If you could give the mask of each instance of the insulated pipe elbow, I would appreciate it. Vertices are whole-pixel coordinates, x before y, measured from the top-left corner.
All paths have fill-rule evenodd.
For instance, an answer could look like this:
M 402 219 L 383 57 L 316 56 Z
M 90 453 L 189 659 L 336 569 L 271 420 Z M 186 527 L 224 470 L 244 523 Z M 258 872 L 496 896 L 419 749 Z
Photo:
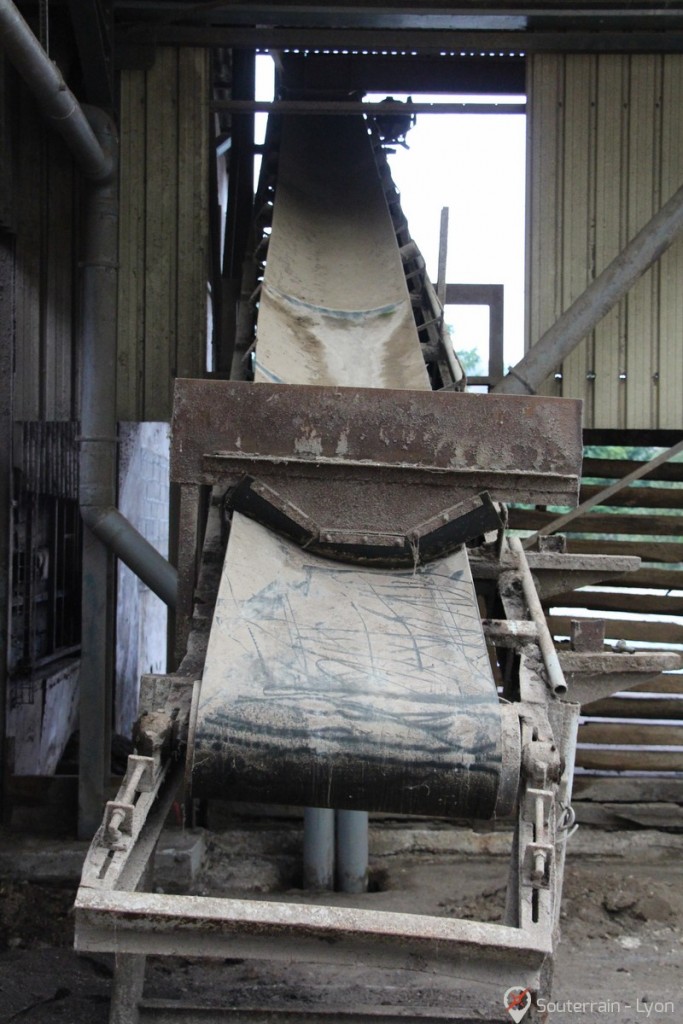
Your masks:
M 73 93 L 68 89 L 58 68 L 46 53 L 12 0 L 0 0 L 0 44 L 14 66 L 38 101 L 42 114 L 65 140 L 86 177 L 97 182 L 103 182 L 109 179 L 113 173 L 114 163 L 110 156 L 103 151 L 83 110 Z
M 135 528 L 119 510 L 112 506 L 107 507 L 81 506 L 82 518 L 93 534 L 138 576 L 170 608 L 176 608 L 178 586 L 177 571 Z

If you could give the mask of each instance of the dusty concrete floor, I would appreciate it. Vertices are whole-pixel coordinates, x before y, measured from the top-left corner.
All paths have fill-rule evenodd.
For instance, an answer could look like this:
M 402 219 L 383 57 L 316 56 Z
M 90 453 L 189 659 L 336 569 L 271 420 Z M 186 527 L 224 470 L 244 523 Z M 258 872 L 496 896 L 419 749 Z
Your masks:
M 606 834 L 582 828 L 572 841 L 566 871 L 562 942 L 558 953 L 551 1022 L 675 1022 L 683 1018 L 683 836 L 651 831 Z M 62 1021 L 71 1024 L 99 1024 L 107 1018 L 113 963 L 108 956 L 78 956 L 72 951 L 74 870 L 83 848 L 71 843 L 67 851 L 34 842 L 28 846 L 6 836 L 0 860 L 0 1023 L 37 1024 Z M 238 1006 L 349 1007 L 407 1007 L 453 1014 L 467 1020 L 508 1020 L 498 994 L 447 979 L 396 971 L 374 971 L 363 968 L 278 967 L 253 961 L 230 960 L 214 964 L 157 960 L 151 964 L 146 992 L 151 998 L 224 1001 Z M 377 891 L 358 897 L 328 896 L 327 901 L 374 908 L 499 920 L 502 912 L 509 838 L 502 834 L 476 835 L 451 829 L 384 825 L 371 838 L 373 876 Z M 293 824 L 268 825 L 205 835 L 205 865 L 193 884 L 193 892 L 265 898 L 276 891 L 279 899 L 312 899 L 297 889 L 301 832 Z M 184 871 L 167 865 L 159 871 L 158 886 L 170 892 Z

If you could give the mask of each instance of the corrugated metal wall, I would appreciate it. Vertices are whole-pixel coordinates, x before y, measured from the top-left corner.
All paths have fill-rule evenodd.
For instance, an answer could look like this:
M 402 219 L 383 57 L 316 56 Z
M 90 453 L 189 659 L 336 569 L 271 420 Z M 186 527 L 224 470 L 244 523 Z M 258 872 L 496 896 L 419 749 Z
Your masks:
M 529 57 L 527 300 L 529 342 L 533 344 L 683 182 L 683 55 L 538 55 Z M 683 240 L 678 241 L 564 363 L 562 380 L 549 381 L 545 393 L 584 398 L 586 427 L 649 429 L 681 428 L 683 420 Z
M 127 70 L 121 75 L 121 196 L 119 302 L 118 413 L 119 420 L 170 420 L 172 384 L 174 376 L 202 377 L 205 367 L 209 233 L 208 171 L 209 87 L 209 53 L 206 49 L 159 47 L 153 67 L 147 71 Z

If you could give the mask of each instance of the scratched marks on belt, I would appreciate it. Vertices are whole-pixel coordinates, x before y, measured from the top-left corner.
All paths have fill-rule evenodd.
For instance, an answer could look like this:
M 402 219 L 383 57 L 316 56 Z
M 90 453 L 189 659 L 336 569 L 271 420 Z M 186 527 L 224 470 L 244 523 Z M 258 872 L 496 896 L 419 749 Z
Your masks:
M 447 749 L 491 754 L 492 737 L 497 735 L 497 700 L 465 553 L 456 553 L 419 571 L 358 569 L 312 556 L 254 523 L 238 516 L 233 528 L 210 639 L 200 705 L 199 735 L 214 734 L 229 724 L 231 734 L 254 735 L 286 733 L 289 738 L 311 739 L 318 748 L 352 741 L 371 747 L 389 741 L 391 746 L 422 749 L 425 757 Z

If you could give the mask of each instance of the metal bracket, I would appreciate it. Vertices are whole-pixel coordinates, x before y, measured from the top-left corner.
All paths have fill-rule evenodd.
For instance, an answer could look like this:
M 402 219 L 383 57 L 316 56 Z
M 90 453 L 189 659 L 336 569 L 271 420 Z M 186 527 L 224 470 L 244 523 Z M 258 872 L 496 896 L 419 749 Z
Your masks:
M 120 838 L 121 834 L 132 836 L 134 807 L 133 803 L 125 803 L 114 801 L 108 801 L 105 807 L 104 818 L 104 836 L 105 844 L 108 845 Z
M 125 835 L 132 836 L 134 829 L 135 796 L 140 793 L 152 793 L 155 789 L 158 779 L 157 764 L 155 758 L 133 755 L 129 755 L 126 774 L 117 795 L 119 799 L 106 803 L 102 834 L 103 846 L 114 846 Z
M 537 889 L 550 889 L 552 873 L 552 865 L 554 854 L 554 846 L 550 843 L 541 843 L 533 842 L 526 845 L 522 870 L 522 884 Z
M 326 525 L 322 517 L 330 514 L 325 504 L 313 509 L 315 518 L 263 481 L 247 475 L 225 495 L 227 505 L 293 540 L 308 551 L 338 560 L 386 566 L 412 566 L 445 555 L 461 545 L 492 530 L 501 530 L 503 522 L 487 491 L 440 510 L 425 521 L 400 532 L 387 532 L 364 528 L 341 528 Z

